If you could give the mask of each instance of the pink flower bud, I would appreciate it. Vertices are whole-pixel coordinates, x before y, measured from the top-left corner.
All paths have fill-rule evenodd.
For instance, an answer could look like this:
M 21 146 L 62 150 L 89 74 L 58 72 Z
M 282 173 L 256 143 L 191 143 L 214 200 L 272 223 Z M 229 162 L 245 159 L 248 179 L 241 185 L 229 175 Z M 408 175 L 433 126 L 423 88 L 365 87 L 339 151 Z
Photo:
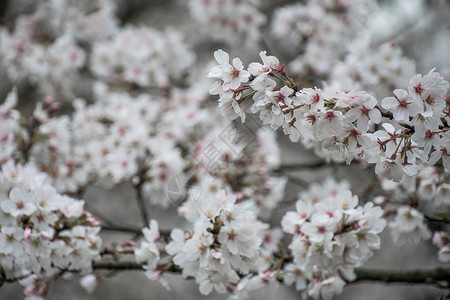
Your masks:
M 28 243 L 29 241 L 29 240 L 31 233 L 31 229 L 27 227 L 26 229 L 25 227 L 24 233 L 25 239 Z

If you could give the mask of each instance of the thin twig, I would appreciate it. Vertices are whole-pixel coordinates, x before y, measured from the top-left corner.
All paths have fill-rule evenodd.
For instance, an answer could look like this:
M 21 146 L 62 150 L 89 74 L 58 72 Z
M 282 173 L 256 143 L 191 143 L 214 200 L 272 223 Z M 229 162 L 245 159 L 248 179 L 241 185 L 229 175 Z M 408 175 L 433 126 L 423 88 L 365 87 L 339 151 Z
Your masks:
M 273 170 L 276 172 L 287 171 L 294 171 L 308 169 L 316 169 L 329 166 L 333 166 L 337 163 L 329 162 L 327 162 L 322 160 L 312 163 L 299 163 L 281 164 L 278 169 Z
M 450 224 L 450 220 L 446 218 L 441 217 L 437 217 L 426 215 L 424 215 L 425 219 L 431 222 L 441 223 L 445 223 Z

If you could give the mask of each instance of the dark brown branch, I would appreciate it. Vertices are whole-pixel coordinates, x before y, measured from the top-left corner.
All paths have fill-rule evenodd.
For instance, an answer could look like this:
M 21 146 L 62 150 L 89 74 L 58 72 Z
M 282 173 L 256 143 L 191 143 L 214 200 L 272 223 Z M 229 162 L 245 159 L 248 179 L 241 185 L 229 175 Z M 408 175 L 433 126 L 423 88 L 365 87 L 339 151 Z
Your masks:
M 93 269 L 99 270 L 103 269 L 104 270 L 133 270 L 142 271 L 144 270 L 143 265 L 139 264 L 135 262 L 95 262 L 93 265 Z
M 387 283 L 397 283 L 420 284 L 430 284 L 442 287 L 449 287 L 450 277 L 450 268 L 446 268 L 438 267 L 438 268 L 427 270 L 378 270 L 361 268 L 355 270 L 357 278 L 354 282 L 369 281 L 375 281 Z M 144 270 L 142 265 L 132 262 L 118 262 L 114 263 L 104 262 L 94 263 L 94 269 L 128 270 Z M 173 270 L 174 273 L 179 273 L 179 271 Z
M 445 218 L 441 217 L 437 217 L 426 215 L 424 215 L 425 219 L 431 222 L 441 223 L 445 223 L 450 224 L 450 219 Z
M 377 281 L 387 283 L 398 283 L 421 284 L 431 284 L 440 287 L 448 288 L 450 281 L 450 268 L 437 267 L 439 268 L 427 270 L 385 270 L 363 269 L 356 269 L 355 271 L 357 278 L 354 282 L 367 281 Z
M 337 164 L 333 162 L 327 162 L 322 160 L 312 163 L 297 163 L 285 164 L 281 164 L 278 169 L 275 169 L 274 172 L 289 171 L 297 171 L 307 169 L 316 169 L 328 166 L 333 166 Z
M 378 270 L 361 268 L 355 270 L 357 279 L 349 284 L 365 281 L 374 282 L 392 283 L 423 284 L 434 285 L 441 288 L 450 288 L 450 267 L 445 268 L 441 267 L 428 270 Z M 128 262 L 97 262 L 93 263 L 93 270 L 99 270 L 132 271 L 144 271 L 143 265 L 130 261 Z M 10 283 L 18 281 L 29 275 L 20 277 L 7 279 L 5 278 L 0 278 L 0 286 L 5 282 Z M 174 266 L 166 270 L 167 272 L 174 273 L 181 273 L 181 271 L 178 267 Z
M 122 24 L 126 24 L 137 15 L 141 12 L 150 7 L 155 6 L 171 5 L 174 2 L 170 0 L 162 0 L 142 1 L 138 1 L 134 0 L 132 1 L 124 1 L 118 10 L 118 18 L 121 20 Z
M 142 187 L 143 181 L 144 180 L 140 179 L 140 183 L 135 186 L 136 194 L 136 199 L 139 211 L 141 216 L 142 222 L 144 226 L 148 226 L 150 221 L 147 210 L 147 206 L 145 202 L 145 200 L 142 193 Z

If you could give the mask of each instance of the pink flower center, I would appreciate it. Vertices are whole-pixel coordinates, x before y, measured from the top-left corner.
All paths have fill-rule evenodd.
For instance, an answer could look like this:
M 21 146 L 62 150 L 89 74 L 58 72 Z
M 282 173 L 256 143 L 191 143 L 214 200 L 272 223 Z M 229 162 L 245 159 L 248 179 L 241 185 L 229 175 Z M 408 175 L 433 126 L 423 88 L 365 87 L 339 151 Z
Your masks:
M 317 226 L 318 232 L 322 234 L 326 232 L 326 230 L 325 226 L 318 226 L 318 228 Z
M 406 108 L 409 103 L 404 99 L 400 99 L 398 100 L 399 104 L 399 108 L 400 107 Z
M 25 205 L 24 205 L 23 201 L 20 201 L 16 203 L 16 208 L 19 209 L 23 209 Z
M 416 85 L 418 86 L 414 86 L 415 92 L 420 95 L 421 95 L 422 91 L 423 93 L 423 89 L 421 85 L 421 84 Z
M 239 76 L 240 72 L 240 71 L 235 68 L 234 67 L 231 73 L 232 77 L 235 78 Z

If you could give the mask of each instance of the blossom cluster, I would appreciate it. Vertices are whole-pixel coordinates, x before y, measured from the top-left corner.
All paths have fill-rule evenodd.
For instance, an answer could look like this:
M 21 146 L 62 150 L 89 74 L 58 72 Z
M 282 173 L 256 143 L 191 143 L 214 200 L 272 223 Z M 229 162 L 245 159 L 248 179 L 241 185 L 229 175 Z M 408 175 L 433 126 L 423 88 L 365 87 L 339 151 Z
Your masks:
M 399 245 L 403 245 L 408 242 L 411 241 L 417 244 L 422 240 L 426 240 L 431 238 L 431 232 L 425 223 L 424 215 L 420 211 L 409 206 L 404 205 L 398 208 L 396 216 L 394 221 L 389 224 L 393 238 L 394 242 Z
M 450 205 L 450 185 L 446 182 L 447 174 L 441 172 L 435 167 L 427 167 L 420 170 L 416 176 L 404 176 L 400 182 L 398 183 L 388 180 L 384 178 L 380 178 L 382 189 L 388 193 L 388 196 L 382 198 L 386 198 L 381 200 L 382 202 L 407 203 L 416 203 L 418 198 L 426 201 L 433 200 L 435 206 L 444 205 Z
M 87 104 L 83 99 L 78 99 L 73 102 L 74 111 L 72 116 L 53 116 L 52 113 L 58 103 L 49 98 L 37 105 L 31 117 L 26 121 L 16 108 L 17 104 L 17 94 L 14 89 L 1 106 L 0 129 L 4 143 L 0 146 L 0 156 L 2 163 L 11 160 L 27 160 L 32 162 L 41 170 L 47 173 L 52 180 L 52 185 L 62 192 L 76 192 L 91 182 L 108 186 L 129 180 L 142 168 L 147 170 L 144 177 L 143 192 L 163 206 L 167 206 L 167 184 L 172 177 L 182 172 L 185 165 L 178 144 L 183 142 L 189 145 L 192 141 L 188 138 L 195 135 L 194 142 L 203 137 L 205 129 L 201 124 L 212 123 L 217 119 L 215 114 L 209 114 L 207 110 L 201 110 L 200 106 L 205 97 L 203 92 L 199 93 L 196 87 L 181 91 L 174 90 L 169 99 L 165 96 L 152 96 L 143 93 L 135 97 L 123 91 L 118 91 L 100 83 L 95 86 L 94 97 L 99 100 L 93 104 Z
M 125 27 L 116 33 L 111 40 L 96 43 L 93 48 L 90 68 L 97 77 L 109 82 L 113 81 L 129 83 L 144 87 L 153 85 L 160 86 L 167 86 L 170 84 L 169 77 L 180 77 L 187 68 L 193 65 L 194 55 L 183 42 L 183 37 L 181 33 L 172 29 L 169 29 L 162 32 L 149 28 L 141 28 Z
M 89 5 L 80 1 L 38 1 L 34 13 L 22 16 L 17 19 L 14 30 L 10 32 L 4 28 L 0 28 L 0 62 L 5 68 L 10 79 L 16 82 L 27 79 L 48 95 L 66 95 L 71 96 L 74 82 L 79 79 L 80 71 L 84 66 L 87 60 L 86 51 L 80 46 L 81 42 L 92 43 L 109 37 L 117 28 L 117 21 L 114 16 L 114 7 L 110 1 L 90 1 Z
M 302 49 L 301 54 L 292 61 L 289 66 L 290 72 L 297 74 L 303 74 L 312 71 L 313 74 L 320 75 L 326 75 L 338 60 L 340 55 L 344 54 L 346 51 L 345 45 L 349 43 L 354 37 L 360 28 L 363 18 L 367 13 L 367 8 L 375 6 L 375 1 L 357 0 L 359 1 L 308 1 L 304 4 L 294 4 L 279 8 L 275 11 L 272 23 L 272 31 L 274 35 L 284 42 L 297 49 Z
M 168 86 L 170 82 L 169 78 L 179 78 L 193 64 L 194 55 L 183 41 L 183 35 L 172 28 L 162 32 L 152 28 L 118 27 L 113 4 L 109 1 L 94 1 L 87 3 L 66 0 L 62 1 L 40 1 L 34 13 L 18 18 L 13 32 L 2 28 L 0 32 L 0 62 L 6 67 L 8 75 L 14 82 L 27 79 L 47 95 L 62 95 L 69 99 L 73 99 L 77 93 L 75 83 L 81 80 L 81 70 L 86 76 L 88 69 L 97 78 L 118 84 L 132 84 L 143 87 L 156 86 Z
M 374 0 L 311 0 L 274 10 L 272 30 L 278 40 L 290 48 L 280 52 L 301 54 L 288 65 L 293 74 L 301 74 L 302 81 L 294 81 L 277 57 L 260 52 L 261 62 L 252 62 L 247 69 L 239 58 L 232 59 L 222 49 L 213 53 L 218 65 L 210 70 L 208 77 L 217 80 L 211 87 L 192 50 L 199 48 L 175 29 L 160 30 L 130 24 L 120 27 L 113 2 L 108 0 L 46 0 L 33 3 L 28 14 L 16 18 L 15 22 L 0 27 L 0 63 L 15 87 L 0 106 L 0 283 L 20 280 L 29 299 L 45 299 L 52 281 L 71 273 L 81 273 L 81 286 L 92 294 L 100 278 L 110 272 L 92 273 L 93 269 L 114 268 L 116 263 L 144 269 L 147 277 L 168 287 L 164 274 L 173 271 L 196 281 L 202 294 L 229 293 L 232 299 L 244 299 L 248 292 L 270 284 L 294 285 L 306 297 L 329 299 L 342 292 L 346 283 L 355 279 L 355 269 L 364 264 L 380 246 L 380 234 L 387 224 L 396 243 L 419 242 L 432 237 L 427 221 L 445 220 L 445 213 L 429 215 L 430 208 L 448 208 L 450 196 L 450 110 L 448 96 L 449 83 L 433 69 L 426 75 L 415 74 L 415 66 L 394 43 L 385 43 L 375 49 L 370 37 L 354 39 L 370 8 L 376 5 Z M 287 178 L 277 175 L 284 172 L 275 130 L 281 127 L 293 142 L 301 141 L 327 161 L 348 162 L 358 159 L 363 167 L 373 163 L 385 194 L 364 204 L 350 191 L 349 184 L 328 179 L 301 193 L 294 210 L 283 215 L 280 228 L 273 228 L 271 216 L 283 199 Z M 170 234 L 160 229 L 157 220 L 147 220 L 138 245 L 134 240 L 102 247 L 100 223 L 84 208 L 84 200 L 76 200 L 93 184 L 109 189 L 121 184 L 134 188 L 145 220 L 151 214 L 151 205 L 176 208 L 179 215 L 187 220 L 183 228 L 174 228 Z M 211 37 L 227 44 L 253 46 L 264 40 L 261 31 L 268 18 L 262 12 L 273 5 L 257 0 L 185 0 L 191 15 Z M 436 231 L 433 238 L 442 262 L 450 261 L 450 240 L 444 231 Z M 17 100 L 25 82 L 35 86 L 40 97 Z M 134 234 L 141 231 L 108 221 L 104 229 Z M 220 113 L 209 100 L 208 86 L 210 94 L 219 96 Z M 281 241 L 285 232 L 290 239 L 287 247 Z M 323 79 L 328 80 L 320 88 L 313 85 Z M 241 122 L 228 122 L 240 118 Z
M 257 220 L 254 212 L 243 203 L 238 203 L 235 195 L 226 193 L 223 189 L 214 193 L 210 192 L 199 199 L 190 197 L 180 211 L 192 225 L 192 230 L 185 232 L 180 229 L 173 229 L 171 235 L 172 240 L 166 247 L 166 252 L 173 256 L 173 262 L 182 269 L 183 278 L 193 277 L 199 285 L 199 291 L 204 295 L 210 294 L 214 288 L 220 294 L 233 289 L 240 279 L 240 275 L 246 275 L 252 272 L 262 271 L 268 266 L 264 259 L 263 240 L 264 232 L 269 226 Z
M 239 58 L 234 58 L 231 65 L 227 52 L 218 49 L 214 55 L 219 65 L 210 70 L 209 77 L 217 80 L 210 90 L 210 94 L 220 94 L 219 106 L 224 116 L 230 119 L 241 117 L 241 121 L 245 122 L 245 112 L 242 103 L 252 96 L 253 100 L 250 112 L 254 114 L 258 113 L 263 124 L 269 124 L 274 130 L 282 126 L 284 132 L 294 141 L 302 140 L 307 146 L 314 147 L 320 155 L 336 161 L 346 160 L 348 164 L 355 158 L 364 158 L 367 162 L 376 164 L 375 170 L 377 174 L 399 182 L 404 174 L 412 176 L 417 174 L 420 164 L 435 165 L 442 157 L 442 164 L 447 171 L 450 169 L 448 155 L 450 136 L 448 121 L 449 108 L 445 100 L 449 85 L 440 74 L 432 70 L 425 76 L 418 74 L 411 78 L 408 90 L 396 89 L 394 93 L 395 97 L 386 97 L 381 102 L 382 110 L 377 99 L 366 91 L 344 91 L 330 87 L 298 89 L 294 81 L 286 73 L 276 57 L 266 55 L 265 50 L 260 53 L 263 64 L 251 63 L 246 71 Z M 382 123 L 382 129 L 372 132 L 369 125 Z M 277 88 L 277 80 L 281 82 L 282 88 Z
M 228 124 L 215 113 L 211 113 L 212 108 L 203 108 L 206 97 L 204 86 L 201 82 L 188 89 L 172 88 L 169 94 L 150 95 L 145 93 L 133 97 L 126 88 L 121 89 L 99 82 L 94 85 L 94 103 L 90 104 L 80 98 L 72 102 L 74 110 L 71 116 L 56 116 L 52 114 L 59 104 L 49 97 L 37 105 L 31 117 L 25 121 L 17 109 L 17 92 L 11 92 L 2 107 L 1 124 L 3 141 L 0 154 L 2 161 L 15 160 L 28 160 L 50 176 L 53 185 L 61 192 L 77 192 L 92 182 L 108 187 L 118 183 L 136 179 L 135 184 L 140 184 L 144 197 L 152 203 L 167 207 L 171 203 L 166 190 L 172 179 L 180 174 L 195 175 L 201 183 L 211 174 L 221 186 L 241 194 L 242 200 L 253 201 L 259 215 L 269 216 L 270 212 L 282 198 L 286 179 L 270 176 L 270 171 L 279 167 L 279 152 L 273 132 L 252 129 L 249 141 L 238 148 L 239 134 L 231 129 Z M 214 141 L 222 141 L 220 159 L 213 163 L 205 158 L 205 154 Z M 236 177 L 241 178 L 240 182 L 232 181 Z M 248 144 L 254 145 L 243 151 Z M 243 154 L 239 159 L 237 153 Z
M 284 283 L 288 285 L 295 284 L 297 290 L 307 290 L 309 295 L 315 298 L 331 299 L 335 295 L 341 293 L 346 281 L 355 280 L 354 268 L 359 267 L 373 255 L 373 250 L 380 249 L 380 239 L 379 235 L 386 225 L 386 220 L 382 219 L 383 209 L 369 202 L 362 206 L 358 206 L 358 197 L 350 192 L 348 184 L 344 182 L 337 183 L 333 180 L 328 179 L 321 185 L 315 184 L 307 191 L 301 193 L 296 205 L 296 211 L 287 212 L 281 222 L 283 231 L 293 236 L 292 241 L 289 246 L 293 258 L 291 263 L 286 264 L 283 269 L 284 277 Z
M 266 16 L 259 11 L 260 0 L 189 0 L 188 3 L 190 14 L 198 23 L 208 29 L 206 33 L 211 36 L 211 38 L 227 42 L 233 44 L 244 42 L 248 45 L 252 45 L 259 41 L 260 37 L 260 32 L 259 28 L 266 22 Z
M 411 77 L 416 74 L 414 61 L 404 56 L 402 52 L 401 48 L 390 42 L 386 42 L 374 49 L 370 48 L 370 40 L 367 38 L 358 38 L 349 46 L 349 51 L 344 60 L 336 64 L 332 69 L 329 80 L 331 86 L 337 86 L 343 90 L 363 90 L 372 92 L 377 97 L 385 97 L 391 94 L 393 89 L 407 86 Z
M 440 261 L 446 263 L 450 261 L 450 239 L 448 236 L 448 234 L 442 231 L 435 232 L 435 233 L 433 237 L 433 244 L 438 247 L 440 248 L 438 253 L 438 257 Z
M 377 196 L 372 200 L 376 203 L 383 204 L 386 210 L 397 213 L 394 220 L 390 221 L 389 225 L 393 239 L 396 244 L 401 245 L 411 241 L 417 244 L 423 240 L 431 239 L 431 232 L 426 223 L 425 215 L 418 209 L 422 207 L 430 216 L 439 215 L 439 208 L 443 213 L 450 204 L 450 186 L 448 183 L 448 174 L 444 173 L 434 166 L 421 169 L 416 176 L 404 176 L 399 183 L 394 182 L 384 178 L 380 178 L 382 189 L 386 192 L 386 196 Z
M 283 198 L 285 186 L 287 181 L 285 177 L 281 177 L 273 176 L 273 171 L 280 167 L 280 155 L 275 133 L 272 131 L 259 128 L 253 136 L 249 128 L 242 128 L 248 130 L 240 135 L 239 129 L 229 126 L 223 133 L 232 137 L 227 141 L 231 147 L 224 146 L 224 141 L 217 138 L 221 134 L 214 131 L 207 135 L 203 141 L 202 145 L 198 145 L 197 155 L 196 157 L 198 164 L 199 171 L 196 175 L 198 181 L 193 185 L 198 187 L 203 191 L 215 191 L 219 189 L 224 189 L 237 195 L 239 202 L 245 202 L 247 206 L 253 206 L 252 210 L 262 219 L 268 219 L 272 212 Z M 205 155 L 208 145 L 214 145 L 222 150 L 219 159 L 211 164 Z M 241 145 L 239 138 L 252 138 L 247 144 Z M 234 152 L 240 149 L 239 156 Z M 246 146 L 242 150 L 238 147 Z M 249 135 L 245 137 L 245 133 Z
M 199 285 L 201 293 L 209 294 L 213 288 L 220 293 L 230 291 L 236 296 L 253 289 L 249 284 L 265 277 L 262 272 L 270 266 L 272 258 L 272 252 L 277 250 L 281 235 L 279 230 L 267 230 L 268 225 L 258 221 L 255 217 L 268 218 L 272 211 L 283 197 L 286 178 L 271 176 L 270 172 L 279 166 L 280 162 L 278 146 L 273 131 L 259 129 L 252 141 L 237 155 L 239 140 L 235 137 L 226 142 L 218 137 L 223 133 L 240 136 L 235 132 L 229 132 L 231 125 L 228 129 L 221 127 L 214 129 L 200 141 L 197 142 L 194 159 L 197 165 L 197 170 L 192 170 L 183 187 L 182 173 L 176 174 L 180 189 L 175 191 L 181 199 L 173 198 L 177 195 L 168 195 L 173 204 L 181 204 L 178 208 L 178 213 L 190 222 L 193 229 L 186 232 L 180 229 L 174 229 L 171 234 L 169 243 L 164 249 L 165 241 L 160 238 L 157 222 L 153 220 L 148 229 L 144 229 L 144 240 L 135 251 L 137 262 L 143 263 L 147 277 L 153 281 L 157 280 L 167 287 L 163 274 L 175 266 L 181 270 L 185 277 L 194 277 Z M 214 146 L 220 156 L 216 161 L 211 161 L 211 157 L 207 155 L 209 146 Z M 249 274 L 249 277 L 240 278 L 244 274 Z M 185 203 L 177 203 L 185 199 Z M 262 276 L 254 276 L 259 272 Z
M 167 244 L 162 242 L 160 237 L 159 226 L 156 220 L 151 220 L 148 229 L 147 227 L 142 230 L 144 241 L 141 242 L 140 246 L 134 249 L 135 259 L 137 263 L 142 264 L 144 269 L 146 270 L 145 275 L 151 280 L 155 281 L 159 280 L 162 285 L 168 289 L 170 288 L 166 280 L 162 278 L 162 274 L 166 271 L 166 265 L 160 264 L 161 252 L 164 252 L 164 249 Z
M 100 223 L 87 212 L 83 210 L 84 202 L 58 193 L 49 183 L 48 177 L 30 164 L 25 166 L 9 161 L 2 165 L 0 176 L 0 239 L 0 264 L 1 276 L 6 279 L 19 278 L 28 278 L 23 282 L 26 286 L 26 294 L 45 297 L 53 277 L 68 271 L 90 272 L 92 268 L 92 262 L 100 257 L 100 249 L 103 243 L 98 235 L 100 228 Z

